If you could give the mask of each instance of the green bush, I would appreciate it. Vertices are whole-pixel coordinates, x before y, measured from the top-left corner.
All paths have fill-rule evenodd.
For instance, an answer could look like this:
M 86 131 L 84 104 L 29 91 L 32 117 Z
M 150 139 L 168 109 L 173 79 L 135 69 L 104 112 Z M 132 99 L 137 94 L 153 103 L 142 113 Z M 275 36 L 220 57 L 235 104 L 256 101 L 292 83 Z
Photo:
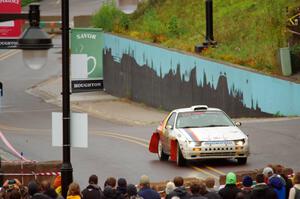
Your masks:
M 114 3 L 106 3 L 102 5 L 100 9 L 92 18 L 92 22 L 95 27 L 99 28 L 103 28 L 103 30 L 108 31 L 113 31 L 115 26 L 119 23 L 121 18 L 124 14 L 119 10 L 116 7 Z
M 153 35 L 157 35 L 165 33 L 165 29 L 163 24 L 158 17 L 156 11 L 154 9 L 151 9 L 147 10 L 143 18 L 143 31 L 146 32 L 151 33 Z
M 174 16 L 172 16 L 169 21 L 167 25 L 168 32 L 170 37 L 179 37 L 179 36 L 184 34 L 184 27 L 182 22 L 178 17 Z

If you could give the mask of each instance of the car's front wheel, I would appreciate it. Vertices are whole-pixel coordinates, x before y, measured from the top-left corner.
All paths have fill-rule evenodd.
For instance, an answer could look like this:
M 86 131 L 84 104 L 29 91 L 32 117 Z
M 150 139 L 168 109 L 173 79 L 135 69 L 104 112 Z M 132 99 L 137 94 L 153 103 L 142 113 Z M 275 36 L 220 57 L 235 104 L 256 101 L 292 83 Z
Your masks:
M 177 144 L 177 153 L 176 160 L 177 166 L 185 166 L 186 164 L 186 159 L 183 157 L 182 152 L 180 148 L 178 141 Z
M 168 155 L 165 153 L 164 153 L 161 141 L 159 138 L 158 149 L 158 156 L 160 161 L 167 161 L 169 159 L 169 155 Z
M 245 165 L 247 162 L 247 157 L 243 157 L 245 158 L 237 158 L 237 161 L 239 165 Z

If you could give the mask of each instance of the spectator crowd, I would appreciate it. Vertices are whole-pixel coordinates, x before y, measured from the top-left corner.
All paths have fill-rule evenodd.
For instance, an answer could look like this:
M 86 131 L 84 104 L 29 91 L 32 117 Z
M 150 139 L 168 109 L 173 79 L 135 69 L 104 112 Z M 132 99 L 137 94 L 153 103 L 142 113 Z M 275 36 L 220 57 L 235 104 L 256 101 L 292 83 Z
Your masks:
M 226 185 L 216 186 L 214 178 L 210 177 L 204 180 L 195 180 L 190 183 L 189 187 L 186 187 L 183 178 L 179 176 L 175 177 L 172 181 L 167 182 L 165 186 L 165 190 L 158 192 L 155 187 L 151 187 L 149 176 L 144 175 L 140 177 L 139 185 L 128 184 L 125 178 L 121 178 L 117 179 L 113 177 L 107 178 L 102 189 L 98 184 L 98 177 L 94 175 L 89 176 L 88 185 L 82 190 L 77 182 L 70 183 L 66 199 L 162 199 L 160 198 L 169 199 L 300 199 L 300 172 L 295 173 L 293 178 L 289 178 L 279 170 L 274 170 L 270 167 L 265 167 L 262 172 L 256 175 L 255 179 L 252 179 L 251 176 L 244 176 L 241 182 L 237 182 L 237 177 L 235 173 L 229 172 L 226 176 Z M 64 199 L 61 195 L 61 177 L 57 176 L 53 183 L 46 180 L 40 182 L 30 181 L 27 186 L 22 185 L 18 179 L 6 180 L 1 188 L 0 195 L 0 199 Z

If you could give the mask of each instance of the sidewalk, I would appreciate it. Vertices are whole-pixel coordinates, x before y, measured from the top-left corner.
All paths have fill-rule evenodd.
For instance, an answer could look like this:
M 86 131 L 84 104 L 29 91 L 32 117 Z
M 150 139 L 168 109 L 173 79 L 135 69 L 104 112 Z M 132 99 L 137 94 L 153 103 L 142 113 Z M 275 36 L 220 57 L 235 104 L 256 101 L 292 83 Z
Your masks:
M 75 93 L 71 94 L 71 107 L 73 111 L 86 112 L 95 117 L 111 121 L 115 121 L 131 125 L 140 125 L 159 124 L 167 114 L 167 112 L 162 111 L 152 108 L 146 106 L 142 104 L 133 102 L 126 99 L 119 98 L 112 96 L 108 94 L 103 91 L 99 91 L 95 92 Z M 42 98 L 45 102 L 53 104 L 58 106 L 62 106 L 61 91 L 62 84 L 61 77 L 55 76 L 33 87 L 26 90 L 26 92 L 35 96 Z

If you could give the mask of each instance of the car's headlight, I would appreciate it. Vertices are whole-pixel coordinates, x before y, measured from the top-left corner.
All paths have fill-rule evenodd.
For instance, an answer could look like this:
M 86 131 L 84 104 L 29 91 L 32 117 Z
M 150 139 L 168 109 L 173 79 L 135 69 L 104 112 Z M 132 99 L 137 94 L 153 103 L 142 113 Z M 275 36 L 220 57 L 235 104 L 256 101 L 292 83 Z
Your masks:
M 202 143 L 203 142 L 196 142 L 190 141 L 189 144 L 190 147 L 200 147 Z
M 239 146 L 243 146 L 245 143 L 245 139 L 240 139 L 242 140 L 237 140 L 233 141 L 235 142 L 235 145 Z

